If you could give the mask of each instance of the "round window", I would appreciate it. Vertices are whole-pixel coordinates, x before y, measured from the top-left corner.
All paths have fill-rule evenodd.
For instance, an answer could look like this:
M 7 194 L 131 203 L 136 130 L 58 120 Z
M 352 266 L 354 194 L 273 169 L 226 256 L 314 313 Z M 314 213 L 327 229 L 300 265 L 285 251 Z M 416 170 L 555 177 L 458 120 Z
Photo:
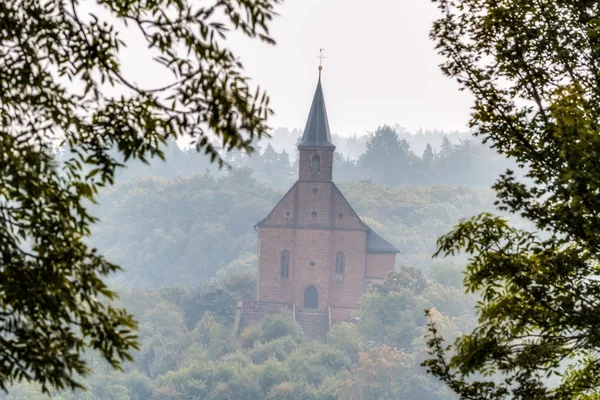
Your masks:
M 317 213 L 318 212 L 314 211 L 311 213 L 312 217 L 317 217 Z
M 312 268 L 313 267 L 317 264 L 313 261 L 310 261 L 309 264 Z
M 313 193 L 317 193 L 318 191 L 318 189 L 317 188 L 313 188 L 312 191 Z
M 343 218 L 343 214 L 341 213 L 339 213 L 338 216 L 339 218 Z

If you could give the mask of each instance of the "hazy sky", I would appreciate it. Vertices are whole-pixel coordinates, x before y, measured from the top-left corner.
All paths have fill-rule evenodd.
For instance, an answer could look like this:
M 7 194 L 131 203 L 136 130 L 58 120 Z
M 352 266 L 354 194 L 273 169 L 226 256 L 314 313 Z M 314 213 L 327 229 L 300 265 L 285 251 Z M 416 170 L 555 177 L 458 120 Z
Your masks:
M 465 130 L 471 102 L 469 95 L 459 91 L 456 83 L 441 74 L 438 65 L 441 61 L 428 34 L 432 22 L 438 14 L 436 7 L 428 0 L 287 0 L 279 9 L 280 16 L 272 23 L 272 34 L 277 41 L 276 47 L 240 38 L 229 41 L 229 45 L 240 57 L 249 76 L 262 87 L 268 90 L 276 114 L 270 121 L 271 127 L 303 128 L 305 123 L 317 80 L 319 47 L 325 48 L 323 84 L 331 131 L 342 135 L 361 134 L 374 130 L 378 125 L 397 123 L 413 131 L 420 127 L 450 130 Z M 151 74 L 138 49 L 130 48 L 123 56 L 127 69 L 139 77 Z M 160 81 L 159 77 L 153 76 L 153 81 Z
M 236 49 L 242 58 L 249 74 L 269 91 L 276 114 L 271 122 L 272 126 L 304 127 L 317 78 L 318 50 L 322 46 L 325 50 L 323 85 L 331 130 L 342 135 L 372 131 L 377 125 L 398 123 L 412 131 L 420 128 L 465 129 L 471 101 L 466 93 L 458 92 L 458 85 L 441 74 L 438 65 L 441 60 L 428 36 L 431 24 L 438 14 L 436 6 L 427 0 L 287 0 L 280 9 L 280 15 L 273 25 L 272 33 L 278 43 L 275 47 L 260 44 L 241 46 Z

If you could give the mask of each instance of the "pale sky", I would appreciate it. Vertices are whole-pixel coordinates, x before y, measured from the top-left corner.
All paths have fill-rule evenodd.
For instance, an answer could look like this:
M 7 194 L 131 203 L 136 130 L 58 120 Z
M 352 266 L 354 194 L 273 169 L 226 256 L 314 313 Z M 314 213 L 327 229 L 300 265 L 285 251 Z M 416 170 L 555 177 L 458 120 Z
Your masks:
M 280 14 L 273 23 L 271 32 L 278 45 L 273 46 L 237 37 L 228 44 L 241 59 L 249 76 L 269 93 L 275 114 L 268 123 L 273 127 L 304 128 L 317 80 L 319 48 L 323 47 L 325 56 L 322 80 L 331 131 L 345 136 L 353 133 L 362 134 L 372 131 L 379 125 L 397 123 L 413 132 L 420 127 L 426 129 L 465 130 L 471 104 L 471 97 L 464 92 L 459 92 L 457 83 L 442 75 L 438 65 L 441 60 L 428 36 L 431 24 L 438 14 L 436 7 L 428 0 L 287 0 L 278 10 Z M 150 74 L 138 50 L 130 48 L 123 56 L 124 65 L 144 81 L 144 75 Z
M 399 124 L 413 131 L 420 127 L 450 130 L 465 130 L 472 99 L 466 93 L 458 91 L 458 85 L 440 72 L 438 65 L 441 60 L 428 36 L 431 24 L 438 14 L 436 6 L 428 0 L 287 0 L 280 9 L 280 15 L 273 25 L 272 33 L 278 44 L 274 47 L 259 44 L 234 47 L 241 56 L 249 74 L 269 91 L 276 114 L 271 122 L 271 126 L 304 127 L 317 78 L 318 49 L 323 46 L 325 56 L 322 82 L 332 131 L 344 135 L 371 131 L 381 124 Z

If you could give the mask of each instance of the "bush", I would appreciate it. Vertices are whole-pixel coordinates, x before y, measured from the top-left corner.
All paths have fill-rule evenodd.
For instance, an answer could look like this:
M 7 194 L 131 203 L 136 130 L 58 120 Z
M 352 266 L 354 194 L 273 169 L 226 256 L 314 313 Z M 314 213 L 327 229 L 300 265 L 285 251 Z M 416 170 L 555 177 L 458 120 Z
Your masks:
M 280 361 L 284 360 L 288 355 L 298 347 L 296 340 L 289 336 L 276 339 L 270 342 L 263 344 L 259 344 L 250 350 L 249 355 L 254 363 L 261 364 L 273 356 Z
M 300 343 L 304 338 L 304 334 L 301 327 L 295 322 L 291 314 L 287 311 L 283 311 L 274 315 L 270 315 L 264 318 L 261 324 L 263 332 L 261 340 L 264 343 L 283 337 L 290 336 L 297 342 Z
M 247 367 L 251 365 L 252 361 L 247 355 L 240 351 L 238 351 L 226 358 L 227 363 L 236 363 L 243 367 Z
M 243 329 L 241 334 L 239 340 L 241 347 L 245 349 L 253 347 L 263 336 L 263 327 L 259 324 L 252 324 Z
M 353 361 L 358 361 L 358 353 L 362 351 L 364 346 L 363 342 L 358 331 L 358 327 L 354 324 L 344 322 L 333 326 L 331 330 L 327 333 L 326 340 L 327 345 L 342 352 L 353 359 Z
M 295 396 L 294 384 L 290 382 L 284 382 L 275 386 L 269 391 L 267 397 L 266 395 L 266 400 L 294 400 L 298 397 Z
M 270 388 L 283 382 L 287 381 L 291 378 L 291 374 L 289 369 L 286 365 L 272 357 L 265 362 L 261 365 L 260 372 L 259 381 L 261 388 L 265 393 L 269 391 Z

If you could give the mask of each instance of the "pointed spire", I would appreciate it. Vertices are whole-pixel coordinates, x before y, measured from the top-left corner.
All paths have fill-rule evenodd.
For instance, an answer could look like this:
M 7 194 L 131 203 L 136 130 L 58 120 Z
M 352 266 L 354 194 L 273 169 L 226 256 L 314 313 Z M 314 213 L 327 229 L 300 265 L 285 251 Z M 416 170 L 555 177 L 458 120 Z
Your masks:
M 319 78 L 317 87 L 314 96 L 310 111 L 301 142 L 298 144 L 298 148 L 313 148 L 315 147 L 331 149 L 336 149 L 331 140 L 331 139 L 323 92 L 321 84 L 321 73 L 322 67 L 319 67 Z

